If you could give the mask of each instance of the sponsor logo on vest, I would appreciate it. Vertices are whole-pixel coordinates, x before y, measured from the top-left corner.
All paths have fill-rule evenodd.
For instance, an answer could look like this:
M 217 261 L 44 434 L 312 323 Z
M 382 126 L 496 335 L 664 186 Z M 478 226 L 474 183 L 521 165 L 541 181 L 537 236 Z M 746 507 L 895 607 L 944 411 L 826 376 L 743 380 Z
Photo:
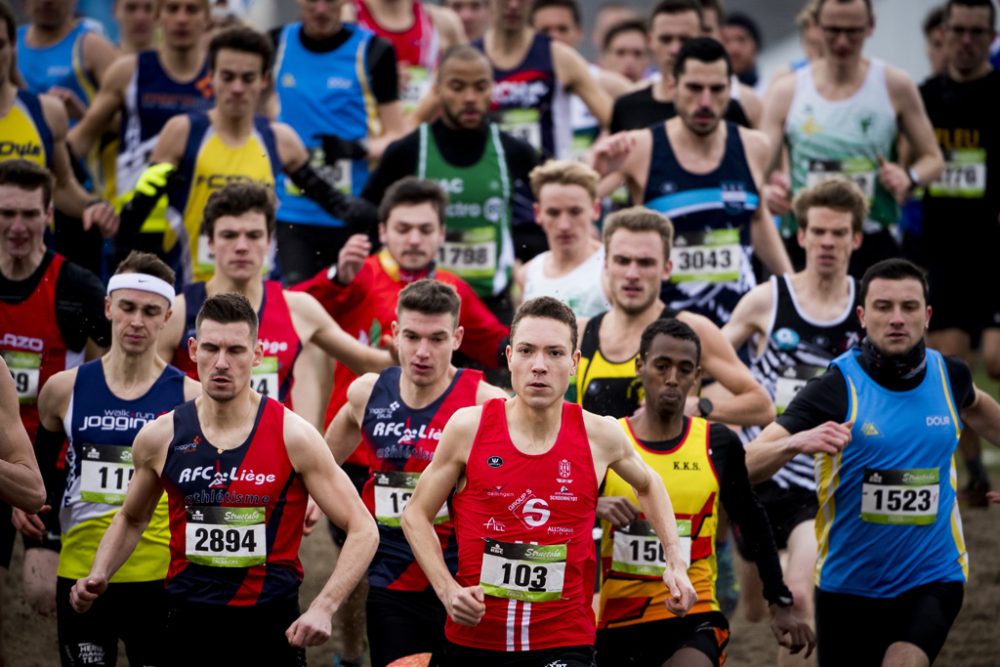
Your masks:
M 391 418 L 395 411 L 399 407 L 399 403 L 397 401 L 393 401 L 388 407 L 368 407 L 369 414 L 380 420 Z
M 496 532 L 505 532 L 506 528 L 505 524 L 496 520 L 495 518 L 491 517 L 483 524 L 485 529 Z
M 85 415 L 79 429 L 81 433 L 88 430 L 123 432 L 139 429 L 148 422 L 153 421 L 156 417 L 155 413 L 148 412 L 144 413 L 133 413 L 124 409 L 105 410 L 103 415 Z
M 502 457 L 498 456 L 489 456 L 486 461 L 487 465 L 492 468 L 498 468 L 502 467 L 503 463 Z
M 546 81 L 512 81 L 508 80 L 497 83 L 494 90 L 494 99 L 497 104 L 507 107 L 535 108 L 550 91 L 550 84 Z
M 952 423 L 950 417 L 946 415 L 941 416 L 927 416 L 925 422 L 926 420 L 926 426 L 950 426 Z
M 179 476 L 179 483 L 185 483 L 200 480 L 212 481 L 212 487 L 229 482 L 242 481 L 255 484 L 259 486 L 276 481 L 276 475 L 272 473 L 255 472 L 251 469 L 244 470 L 233 467 L 228 471 L 216 471 L 210 466 L 197 466 L 183 469 Z
M 449 178 L 437 179 L 438 185 L 449 194 L 462 194 L 464 191 L 464 179 L 459 177 Z
M 352 85 L 352 81 L 342 77 L 332 76 L 327 79 L 326 85 L 328 89 L 341 90 L 346 90 L 350 89 Z
M 695 461 L 673 461 L 673 471 L 699 471 L 700 469 L 699 462 Z
M 258 339 L 258 343 L 262 346 L 264 354 L 274 355 L 282 352 L 286 352 L 289 348 L 287 341 L 273 341 L 266 339 Z
M 432 440 L 437 441 L 441 439 L 442 429 L 430 427 L 425 424 L 421 425 L 419 429 L 407 427 L 407 422 L 379 422 L 374 425 L 372 432 L 373 437 L 382 437 L 393 436 L 397 438 L 399 443 L 404 443 L 411 442 L 416 439 L 423 440 Z
M 872 437 L 881 435 L 881 433 L 873 422 L 867 421 L 862 425 L 862 433 L 867 436 Z
M 515 501 L 508 505 L 508 510 L 512 512 L 526 527 L 535 528 L 542 526 L 547 522 L 552 512 L 548 508 L 548 503 L 543 499 L 537 497 L 530 488 L 521 493 Z
M 42 149 L 40 145 L 29 143 L 19 144 L 12 141 L 0 141 L 0 158 L 20 158 L 37 157 L 41 155 Z
M 271 184 L 264 181 L 256 181 L 248 176 L 236 174 L 199 174 L 195 180 L 195 186 L 203 186 L 212 189 L 220 189 L 228 185 L 236 183 L 255 183 L 269 188 Z
M 41 352 L 44 347 L 44 342 L 42 339 L 25 336 L 21 336 L 10 333 L 5 333 L 0 341 L 0 346 L 21 349 L 30 350 L 34 352 Z

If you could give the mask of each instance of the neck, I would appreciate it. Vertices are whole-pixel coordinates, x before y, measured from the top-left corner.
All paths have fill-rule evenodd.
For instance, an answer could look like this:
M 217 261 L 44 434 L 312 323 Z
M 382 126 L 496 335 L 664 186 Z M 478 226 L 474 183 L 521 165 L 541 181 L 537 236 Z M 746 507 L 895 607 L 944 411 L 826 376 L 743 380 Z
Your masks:
M 0 257 L 0 274 L 9 280 L 14 281 L 18 281 L 27 279 L 37 270 L 45 255 L 46 250 L 44 245 L 40 241 L 35 249 L 25 256 L 17 258 L 6 256 Z
M 629 313 L 622 309 L 613 305 L 608 316 L 612 324 L 617 327 L 625 330 L 634 329 L 641 331 L 647 326 L 658 318 L 666 306 L 660 299 L 656 299 L 648 308 L 636 313 Z
M 35 24 L 31 24 L 26 36 L 29 42 L 39 46 L 48 46 L 58 42 L 71 32 L 78 22 L 74 19 L 71 20 L 57 27 L 46 27 Z
M 823 301 L 830 301 L 844 294 L 849 288 L 849 280 L 846 264 L 840 271 L 830 274 L 822 274 L 812 269 L 807 265 L 805 270 L 796 275 L 802 278 L 805 288 L 813 297 L 817 297 Z
M 408 406 L 415 409 L 423 408 L 440 398 L 455 377 L 457 369 L 450 364 L 447 372 L 430 385 L 418 385 L 408 380 L 405 375 L 405 370 L 401 378 L 400 387 L 401 398 Z
M 962 71 L 952 66 L 948 66 L 948 76 L 953 80 L 957 82 L 966 82 L 979 79 L 987 75 L 993 68 L 989 61 L 987 60 L 970 70 Z
M 205 55 L 204 50 L 199 47 L 181 48 L 167 47 L 165 46 L 159 50 L 159 56 L 164 66 L 172 72 L 185 73 L 195 71 L 201 67 L 204 61 Z
M 234 117 L 227 116 L 221 113 L 218 108 L 213 108 L 209 113 L 210 119 L 213 126 L 217 132 L 241 138 L 249 136 L 253 128 L 254 114 L 247 114 L 246 116 Z
M 259 311 L 263 296 L 263 282 L 258 276 L 244 281 L 234 280 L 226 276 L 218 270 L 206 284 L 206 292 L 209 297 L 218 294 L 234 292 L 243 296 L 248 300 L 255 311 Z
M 670 440 L 681 435 L 684 424 L 683 410 L 668 414 L 662 414 L 650 409 L 639 410 L 635 416 L 630 418 L 630 422 L 633 431 L 638 438 L 648 441 L 661 441 Z
M 160 374 L 166 365 L 157 355 L 155 345 L 151 345 L 144 353 L 134 355 L 126 353 L 118 346 L 113 344 L 107 354 L 102 358 L 102 362 L 106 378 L 114 378 L 114 383 L 122 389 L 126 389 L 149 382 Z
M 512 52 L 517 50 L 530 42 L 534 35 L 534 31 L 526 27 L 522 26 L 514 29 L 510 29 L 502 27 L 495 27 L 487 33 L 485 43 L 490 44 L 495 51 L 506 53 Z
M 683 152 L 697 153 L 703 156 L 711 153 L 713 149 L 725 142 L 727 129 L 725 123 L 720 120 L 708 134 L 699 134 L 688 129 L 681 118 L 678 116 L 667 121 L 667 130 L 670 134 L 671 142 L 675 142 L 678 148 L 685 149 Z
M 572 246 L 561 246 L 553 247 L 549 255 L 550 266 L 556 273 L 564 273 L 574 269 L 584 262 L 600 247 L 600 243 L 587 237 L 584 243 L 579 243 Z
M 204 431 L 206 425 L 211 425 L 211 430 L 216 433 L 226 431 L 231 429 L 236 430 L 243 428 L 252 420 L 260 401 L 261 397 L 251 392 L 248 383 L 241 392 L 228 401 L 217 401 L 204 393 L 195 401 L 199 420 Z
M 847 84 L 855 82 L 859 78 L 864 60 L 859 56 L 850 60 L 835 62 L 829 59 L 823 59 L 821 62 L 823 65 L 826 77 L 830 82 L 838 84 Z
M 655 100 L 662 102 L 668 102 L 673 101 L 675 89 L 675 82 L 671 73 L 663 73 L 661 69 L 661 77 L 659 81 L 653 83 L 652 93 Z
M 508 424 L 517 424 L 518 430 L 526 434 L 533 444 L 545 442 L 552 436 L 553 429 L 557 432 L 561 425 L 561 419 L 563 402 L 560 398 L 544 408 L 535 408 L 527 405 L 520 397 L 516 396 L 507 402 L 507 416 Z

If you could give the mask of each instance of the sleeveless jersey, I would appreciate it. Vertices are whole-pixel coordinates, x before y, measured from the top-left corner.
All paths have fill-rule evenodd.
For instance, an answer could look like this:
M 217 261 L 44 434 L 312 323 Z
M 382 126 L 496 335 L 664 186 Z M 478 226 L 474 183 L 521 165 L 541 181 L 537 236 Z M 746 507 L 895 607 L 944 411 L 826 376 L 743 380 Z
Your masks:
M 476 393 L 483 376 L 481 370 L 459 369 L 445 392 L 431 404 L 419 409 L 409 408 L 400 395 L 401 368 L 397 366 L 382 371 L 372 390 L 361 425 L 362 447 L 368 450 L 368 458 L 372 463 L 372 474 L 362 490 L 362 499 L 377 521 L 380 535 L 379 547 L 369 568 L 369 584 L 374 587 L 402 591 L 422 591 L 428 589 L 429 582 L 417 562 L 400 526 L 401 516 L 421 473 L 429 464 L 448 419 L 459 408 L 476 405 Z M 447 564 L 452 573 L 456 572 L 458 553 L 446 505 L 435 522 L 435 528 Z
M 341 192 L 358 197 L 368 179 L 368 161 L 364 158 L 353 159 L 335 140 L 360 141 L 377 132 L 376 102 L 368 81 L 367 52 L 373 34 L 352 24 L 345 24 L 343 28 L 351 33 L 342 45 L 332 52 L 314 53 L 303 47 L 301 39 L 302 25 L 298 23 L 285 26 L 280 33 L 275 71 L 275 86 L 280 104 L 278 120 L 296 128 L 309 152 L 311 164 L 321 172 L 325 171 Z M 344 222 L 331 216 L 306 196 L 284 175 L 277 190 L 281 201 L 279 212 L 282 222 L 323 226 L 344 227 Z
M 84 21 L 78 21 L 74 28 L 60 41 L 48 47 L 31 47 L 26 40 L 30 25 L 22 25 L 17 30 L 17 66 L 24 80 L 28 90 L 36 94 L 46 93 L 55 86 L 71 90 L 87 107 L 96 95 L 98 84 L 84 66 L 83 48 L 84 36 L 93 29 Z M 75 125 L 77 121 L 70 117 L 70 126 Z
M 596 414 L 618 418 L 631 416 L 639 407 L 644 398 L 642 384 L 635 372 L 635 360 L 638 355 L 638 343 L 635 354 L 621 361 L 615 361 L 605 358 L 600 349 L 600 325 L 606 313 L 602 313 L 588 320 L 582 336 L 580 348 L 581 356 L 576 375 L 577 389 L 577 401 L 586 410 Z M 674 318 L 678 313 L 667 306 L 659 318 Z
M 587 153 L 596 141 L 601 129 L 600 123 L 580 97 L 571 93 L 560 87 L 556 90 L 555 103 L 558 118 L 569 117 L 572 131 L 571 142 L 571 158 L 583 161 Z M 591 77 L 596 81 L 600 74 L 600 67 L 592 63 L 588 63 L 588 71 Z
M 551 39 L 543 33 L 536 32 L 525 58 L 517 67 L 507 70 L 494 66 L 494 85 L 492 109 L 497 115 L 501 129 L 527 142 L 546 157 L 564 159 L 570 157 L 572 128 L 570 122 L 568 105 L 555 105 L 556 91 L 561 85 L 557 78 L 553 59 Z M 471 44 L 485 53 L 485 44 L 481 38 Z
M 422 124 L 419 129 L 418 177 L 436 181 L 448 192 L 449 200 L 445 215 L 446 241 L 439 249 L 438 264 L 467 281 L 481 298 L 490 298 L 501 293 L 508 287 L 513 270 L 514 252 L 511 230 L 511 183 L 498 125 L 490 123 L 484 152 L 478 162 L 468 167 L 455 167 L 444 159 L 427 124 Z
M 545 275 L 544 264 L 551 251 L 546 251 L 534 258 L 525 265 L 524 296 L 525 301 L 541 296 L 552 296 L 562 301 L 572 309 L 578 318 L 592 318 L 610 309 L 601 281 L 604 259 L 604 250 L 603 245 L 569 274 L 556 278 L 550 278 Z
M 455 644 L 498 652 L 515 652 L 594 644 L 595 630 L 592 602 L 596 566 L 592 534 L 599 486 L 580 406 L 563 402 L 560 430 L 553 446 L 545 454 L 525 455 L 511 442 L 503 399 L 493 399 L 483 404 L 481 421 L 465 467 L 465 486 L 452 497 L 452 512 L 459 551 L 458 583 L 463 586 L 484 585 L 486 612 L 477 627 L 457 625 L 449 616 L 445 625 L 446 638 Z
M 227 184 L 235 182 L 252 181 L 273 189 L 281 167 L 276 141 L 269 119 L 259 116 L 254 118 L 254 129 L 243 144 L 235 147 L 227 145 L 213 129 L 208 115 L 203 112 L 188 113 L 190 128 L 187 141 L 177 172 L 183 180 L 168 193 L 167 219 L 170 226 L 165 234 L 165 245 L 173 248 L 172 257 L 179 265 L 178 282 L 182 286 L 194 280 L 207 281 L 214 273 L 214 258 L 209 251 L 207 238 L 201 231 L 204 208 L 210 195 Z
M 102 537 L 123 503 L 134 469 L 132 463 L 132 443 L 142 426 L 184 402 L 184 373 L 169 365 L 145 394 L 138 399 L 126 400 L 117 397 L 108 387 L 102 363 L 100 359 L 84 364 L 78 369 L 71 399 L 64 421 L 64 431 L 68 434 L 67 475 L 60 513 L 63 546 L 59 556 L 58 576 L 74 580 L 88 575 Z M 166 497 L 161 497 L 154 513 L 131 556 L 111 579 L 111 583 L 164 580 L 169 560 L 169 529 Z
M 67 349 L 55 316 L 56 286 L 65 258 L 52 252 L 50 262 L 34 292 L 20 303 L 0 302 L 0 351 L 13 377 L 20 406 L 20 417 L 33 443 L 39 423 L 37 401 L 40 390 L 52 375 L 60 371 L 77 366 L 83 362 L 84 356 L 83 350 L 76 352 Z
M 711 447 L 708 422 L 700 418 L 687 418 L 686 432 L 677 446 L 667 452 L 648 449 L 635 435 L 627 418 L 621 418 L 620 422 L 633 446 L 643 460 L 658 473 L 669 493 L 677 522 L 681 552 L 688 565 L 688 575 L 697 594 L 697 601 L 688 614 L 721 611 L 714 591 L 717 569 L 715 550 L 720 484 L 709 454 Z M 660 541 L 641 514 L 626 530 L 618 531 L 610 522 L 602 521 L 601 551 L 603 582 L 601 586 L 598 627 L 603 629 L 677 618 L 665 605 L 669 592 L 662 580 L 664 561 Z M 602 490 L 602 496 L 622 496 L 638 506 L 638 500 L 632 487 L 609 468 Z
M 822 374 L 832 360 L 852 347 L 862 339 L 863 331 L 855 314 L 858 300 L 855 278 L 848 276 L 850 295 L 847 307 L 838 317 L 829 321 L 817 321 L 804 314 L 800 308 L 789 276 L 771 276 L 773 310 L 771 322 L 766 333 L 766 346 L 761 354 L 757 354 L 757 339 L 750 343 L 750 369 L 753 376 L 769 394 L 779 416 L 787 408 L 796 393 L 812 378 Z M 799 453 L 770 479 L 784 489 L 794 487 L 816 491 L 813 455 Z M 761 427 L 744 427 L 739 435 L 745 445 L 760 435 Z
M 664 285 L 661 295 L 662 300 L 673 308 L 687 310 L 704 315 L 721 327 L 727 322 L 740 298 L 756 284 L 752 263 L 751 223 L 759 204 L 759 196 L 745 153 L 738 126 L 727 121 L 725 150 L 720 164 L 708 174 L 693 174 L 682 167 L 672 147 L 663 123 L 651 126 L 652 150 L 643 205 L 667 215 L 673 223 L 675 232 L 672 253 L 673 269 L 670 282 Z
M 125 90 L 118 152 L 115 165 L 115 182 L 117 201 L 124 205 L 146 166 L 164 125 L 174 115 L 198 111 L 207 112 L 211 107 L 214 99 L 207 61 L 193 78 L 187 81 L 176 81 L 163 68 L 156 50 L 147 50 L 136 54 L 136 64 L 131 78 Z M 145 222 L 141 231 L 149 233 L 162 233 L 166 227 L 165 201 L 161 200 L 160 204 Z
M 409 80 L 401 91 L 400 98 L 405 112 L 412 112 L 433 84 L 433 72 L 437 66 L 441 51 L 440 37 L 428 11 L 424 8 L 421 2 L 414 0 L 410 6 L 414 18 L 413 23 L 408 29 L 399 32 L 386 29 L 378 23 L 363 0 L 354 0 L 358 25 L 391 42 L 395 50 L 397 62 L 405 66 Z
M 53 153 L 53 143 L 51 130 L 44 116 L 40 100 L 38 95 L 19 89 L 10 110 L 0 120 L 0 161 L 12 159 L 24 159 L 51 170 L 51 164 Z
M 294 383 L 293 368 L 302 348 L 302 342 L 296 331 L 281 283 L 266 279 L 260 308 L 258 312 L 258 342 L 263 346 L 264 356 L 260 364 L 252 369 L 250 382 L 253 389 L 265 397 L 275 398 L 288 408 L 292 409 L 291 389 Z M 171 363 L 188 374 L 193 379 L 198 380 L 197 368 L 188 353 L 188 339 L 196 336 L 196 316 L 207 296 L 205 283 L 197 282 L 185 286 L 185 325 L 182 337 Z
M 279 402 L 262 397 L 251 434 L 240 447 L 218 451 L 201 432 L 194 400 L 183 404 L 173 412 L 174 436 L 169 445 L 161 478 L 168 497 L 170 526 L 170 562 L 166 585 L 167 593 L 187 602 L 243 607 L 275 600 L 296 599 L 303 574 L 298 555 L 307 498 L 305 485 L 288 458 L 283 436 L 285 409 Z
M 893 196 L 879 183 L 877 175 L 879 154 L 890 160 L 895 159 L 897 132 L 896 113 L 887 89 L 885 63 L 877 59 L 870 59 L 865 81 L 854 95 L 844 100 L 830 101 L 822 97 L 816 88 L 813 76 L 813 65 L 795 71 L 795 90 L 785 124 L 785 141 L 789 148 L 792 192 L 796 194 L 803 189 L 838 175 L 847 176 L 856 182 L 868 197 L 870 209 L 865 225 L 865 232 L 876 231 L 896 222 L 899 216 L 899 208 Z M 782 234 L 791 238 L 796 228 L 794 221 L 789 215 L 783 219 Z
M 890 391 L 878 385 L 859 365 L 860 350 L 852 350 L 832 361 L 844 376 L 849 395 L 848 412 L 843 421 L 854 420 L 851 444 L 836 455 L 816 454 L 819 510 L 816 523 L 818 546 L 815 584 L 824 591 L 878 598 L 895 597 L 909 589 L 933 582 L 965 581 L 968 574 L 968 559 L 956 495 L 957 480 L 953 457 L 962 429 L 942 355 L 929 348 L 926 353 L 926 374 L 920 385 L 908 391 Z

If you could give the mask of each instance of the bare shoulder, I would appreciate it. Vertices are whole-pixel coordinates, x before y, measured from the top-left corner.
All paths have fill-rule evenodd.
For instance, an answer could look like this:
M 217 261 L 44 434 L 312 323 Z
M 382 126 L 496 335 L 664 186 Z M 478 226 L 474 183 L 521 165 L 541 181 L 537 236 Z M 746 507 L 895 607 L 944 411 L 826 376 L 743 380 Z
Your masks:
M 573 75 L 580 74 L 590 76 L 587 66 L 587 62 L 579 52 L 574 48 L 553 39 L 551 43 L 553 61 L 560 65 L 560 69 L 568 67 L 573 68 L 571 71 Z
M 102 83 L 102 89 L 112 90 L 116 92 L 124 92 L 131 78 L 135 72 L 137 64 L 137 56 L 134 54 L 125 54 L 118 57 L 109 65 Z
M 885 74 L 886 84 L 891 98 L 896 106 L 896 112 L 903 113 L 913 110 L 911 106 L 912 100 L 920 97 L 918 88 L 911 77 L 903 70 L 893 65 L 885 63 Z
M 49 126 L 55 140 L 57 141 L 65 136 L 68 129 L 68 117 L 63 103 L 57 98 L 48 94 L 42 94 L 38 96 L 44 119 Z
M 197 381 L 188 376 L 184 378 L 184 397 L 186 401 L 192 400 L 202 395 L 202 385 Z
M 795 88 L 796 79 L 796 75 L 795 71 L 789 69 L 775 76 L 765 92 L 763 99 L 765 103 L 775 101 L 790 100 Z
M 675 318 L 691 327 L 701 338 L 706 334 L 711 334 L 713 330 L 718 330 L 718 327 L 709 319 L 705 316 L 686 310 L 682 310 L 676 314 Z
M 603 448 L 617 450 L 624 440 L 624 433 L 620 424 L 614 417 L 598 415 L 588 411 L 582 410 L 584 425 L 589 439 L 593 444 Z
M 766 134 L 759 130 L 739 126 L 738 130 L 746 151 L 753 160 L 769 160 L 772 148 L 770 140 Z
M 463 43 L 467 40 L 464 32 L 464 28 L 458 15 L 452 9 L 426 2 L 423 6 L 429 13 L 433 22 L 443 36 L 447 37 L 451 45 Z
M 73 368 L 56 373 L 43 385 L 38 397 L 38 405 L 39 415 L 43 422 L 53 417 L 61 420 L 64 416 L 73 392 L 78 369 Z
M 475 434 L 478 429 L 481 420 L 483 409 L 482 405 L 477 405 L 459 409 L 451 416 L 446 425 L 446 431 L 450 432 L 453 436 L 467 436 L 471 439 Z
M 363 409 L 370 397 L 375 384 L 379 377 L 378 373 L 366 373 L 353 381 L 349 386 L 347 392 L 348 401 L 356 408 Z
M 477 404 L 481 404 L 494 398 L 500 398 L 504 399 L 509 398 L 509 394 L 499 387 L 492 385 L 484 380 L 479 382 L 479 384 L 477 388 L 476 399 Z
M 317 308 L 323 310 L 322 306 L 310 293 L 289 290 L 285 289 L 283 293 L 286 302 L 290 310 L 295 314 L 300 314 L 305 315 L 312 314 Z
M 133 441 L 133 461 L 136 467 L 141 467 L 145 465 L 152 465 L 157 468 L 156 463 L 162 461 L 165 457 L 166 449 L 174 435 L 174 417 L 175 411 L 171 410 L 142 427 Z
M 769 279 L 768 281 L 757 285 L 742 297 L 737 307 L 743 307 L 748 315 L 754 315 L 769 312 L 773 308 L 774 294 L 773 283 Z
M 154 153 L 160 161 L 168 161 L 178 164 L 184 148 L 187 142 L 190 131 L 190 120 L 186 114 L 179 114 L 170 118 L 164 125 L 158 138 Z

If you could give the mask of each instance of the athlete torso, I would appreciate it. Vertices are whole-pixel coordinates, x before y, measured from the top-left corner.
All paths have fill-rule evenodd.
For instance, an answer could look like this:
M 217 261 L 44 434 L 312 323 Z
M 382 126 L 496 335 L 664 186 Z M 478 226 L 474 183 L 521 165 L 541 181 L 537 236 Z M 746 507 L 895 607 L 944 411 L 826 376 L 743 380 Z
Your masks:
M 0 161 L 12 159 L 24 159 L 51 170 L 52 166 L 53 148 L 52 132 L 44 116 L 40 99 L 36 94 L 19 89 L 10 110 L 0 119 Z

